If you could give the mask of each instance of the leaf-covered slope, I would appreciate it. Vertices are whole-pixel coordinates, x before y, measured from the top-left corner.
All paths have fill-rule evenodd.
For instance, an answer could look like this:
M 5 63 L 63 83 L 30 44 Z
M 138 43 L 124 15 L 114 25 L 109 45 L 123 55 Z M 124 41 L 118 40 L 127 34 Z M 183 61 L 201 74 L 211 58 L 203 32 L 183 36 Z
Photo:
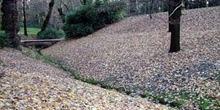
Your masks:
M 127 109 L 131 110 L 152 109 L 157 109 L 161 110 L 168 109 L 167 107 L 156 104 L 150 103 L 146 100 L 138 98 L 132 98 L 128 96 L 121 94 L 111 90 L 102 89 L 102 88 L 90 85 L 76 80 L 71 76 L 61 70 L 37 60 L 32 59 L 18 51 L 13 49 L 0 49 L 0 72 L 4 72 L 4 76 L 0 78 L 0 110 L 11 109 L 34 109 L 38 110 L 47 109 L 65 109 L 72 110 L 76 109 L 91 110 L 98 110 L 96 109 L 105 110 L 107 109 L 112 110 L 123 110 Z
M 176 93 L 183 92 L 189 92 L 193 94 L 200 94 L 200 96 L 206 96 L 217 97 L 217 95 L 220 91 L 219 80 L 217 76 L 219 76 L 220 50 L 220 7 L 215 7 L 213 8 L 208 8 L 189 10 L 184 10 L 183 13 L 181 23 L 181 51 L 177 53 L 168 53 L 170 40 L 170 33 L 167 33 L 168 26 L 167 19 L 167 13 L 154 14 L 151 20 L 148 15 L 137 16 L 126 18 L 123 20 L 84 38 L 62 42 L 42 51 L 42 53 L 51 55 L 53 58 L 57 59 L 70 67 L 75 69 L 81 75 L 90 78 L 94 78 L 106 82 L 115 86 L 129 88 L 139 91 L 140 90 L 147 90 L 154 94 L 166 93 L 172 96 Z M 209 82 L 212 88 L 211 90 L 204 85 L 201 85 L 205 82 Z M 188 100 L 186 107 L 192 107 L 190 104 L 196 103 Z

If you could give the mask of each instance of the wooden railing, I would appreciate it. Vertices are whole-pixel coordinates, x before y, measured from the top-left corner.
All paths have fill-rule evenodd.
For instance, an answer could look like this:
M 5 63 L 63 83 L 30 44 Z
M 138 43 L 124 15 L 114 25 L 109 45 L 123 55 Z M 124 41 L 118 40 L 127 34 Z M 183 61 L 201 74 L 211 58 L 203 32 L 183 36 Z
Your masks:
M 48 47 L 58 42 L 66 40 L 64 39 L 66 38 L 63 38 L 59 39 L 49 39 L 35 40 L 21 40 L 20 45 L 25 46 L 23 47 L 35 46 L 39 46 Z

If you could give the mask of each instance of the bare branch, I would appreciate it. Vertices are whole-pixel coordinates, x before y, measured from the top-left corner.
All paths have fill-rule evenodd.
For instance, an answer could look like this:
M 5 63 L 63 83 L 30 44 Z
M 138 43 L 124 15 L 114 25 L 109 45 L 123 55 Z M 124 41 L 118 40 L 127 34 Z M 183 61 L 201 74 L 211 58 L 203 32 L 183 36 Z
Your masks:
M 182 6 L 182 2 L 181 2 L 178 7 L 177 6 L 169 16 L 170 17 L 174 14 L 176 10 Z

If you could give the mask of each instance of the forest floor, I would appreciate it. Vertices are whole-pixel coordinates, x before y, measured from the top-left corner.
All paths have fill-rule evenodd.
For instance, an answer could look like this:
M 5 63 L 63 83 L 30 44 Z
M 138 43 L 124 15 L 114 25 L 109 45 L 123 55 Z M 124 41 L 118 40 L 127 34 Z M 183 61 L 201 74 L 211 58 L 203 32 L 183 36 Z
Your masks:
M 170 33 L 167 32 L 168 25 L 167 20 L 167 13 L 154 14 L 152 20 L 148 15 L 144 15 L 125 18 L 119 22 L 102 29 L 91 35 L 75 40 L 71 40 L 59 43 L 49 48 L 42 51 L 43 55 L 48 55 L 70 68 L 73 68 L 81 76 L 87 78 L 93 78 L 96 80 L 104 82 L 113 86 L 129 89 L 132 91 L 130 95 L 137 96 L 144 93 L 147 96 L 154 96 L 153 98 L 148 100 L 154 101 L 167 104 L 172 104 L 179 107 L 179 109 L 220 109 L 220 28 L 220 7 L 216 7 L 212 8 L 207 8 L 182 11 L 181 22 L 181 51 L 177 53 L 169 53 Z
M 147 109 L 156 110 L 170 110 L 171 108 L 158 104 L 151 103 L 145 99 L 139 98 L 135 98 L 119 93 L 114 90 L 109 90 L 105 89 L 89 84 L 79 81 L 75 79 L 67 72 L 50 65 L 46 63 L 42 60 L 37 60 L 30 57 L 38 58 L 43 57 L 30 50 L 24 48 L 23 52 L 17 50 L 4 48 L 6 49 L 0 49 L 0 109 L 3 110 L 143 110 Z M 29 56 L 25 55 L 28 54 Z

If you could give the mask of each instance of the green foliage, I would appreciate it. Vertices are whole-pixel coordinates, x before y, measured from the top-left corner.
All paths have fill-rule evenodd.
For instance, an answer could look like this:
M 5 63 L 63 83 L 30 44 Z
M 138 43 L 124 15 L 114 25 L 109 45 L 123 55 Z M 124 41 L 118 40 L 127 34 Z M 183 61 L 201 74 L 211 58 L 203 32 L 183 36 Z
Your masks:
M 198 97 L 196 101 L 199 107 L 199 109 L 204 110 L 211 110 L 214 108 L 211 108 L 211 105 L 212 99 L 207 97 Z
M 132 91 L 128 89 L 124 91 L 126 92 L 125 93 L 128 95 L 129 95 L 133 92 Z
M 26 27 L 36 28 L 40 28 L 41 26 L 36 20 L 34 21 L 29 19 L 26 23 L 28 23 L 26 25 L 28 26 Z M 19 24 L 20 27 L 24 27 L 24 25 L 23 21 L 20 21 Z
M 63 29 L 67 37 L 71 37 L 76 38 L 88 35 L 94 32 L 99 29 L 104 27 L 121 19 L 123 16 L 124 15 L 123 10 L 125 9 L 126 5 L 124 2 L 113 2 L 109 3 L 107 2 L 103 2 L 99 0 L 98 0 L 93 4 L 80 6 L 80 7 L 70 13 L 66 15 L 65 22 Z
M 104 82 L 103 82 L 100 84 L 102 88 L 108 89 L 112 89 L 115 88 L 110 85 Z
M 144 89 L 143 94 L 140 94 L 142 98 L 151 97 L 151 95 L 146 89 L 145 91 Z
M 95 85 L 99 84 L 99 81 L 95 80 L 97 79 L 90 78 L 86 79 L 88 78 L 84 78 L 83 80 L 82 78 L 82 81 L 87 83 Z
M 93 0 L 80 0 L 81 4 L 86 5 L 88 5 L 92 4 Z
M 36 35 L 40 30 L 40 28 L 33 28 L 29 27 L 28 26 L 27 31 L 29 35 L 31 34 L 32 35 Z M 24 27 L 20 27 L 19 35 L 20 34 L 24 34 Z
M 123 2 L 120 1 L 116 2 L 112 2 L 108 3 L 104 4 L 106 3 L 100 5 L 96 5 L 96 12 L 99 13 L 100 18 L 104 20 L 106 24 L 110 24 L 115 22 L 121 19 L 125 15 L 124 10 L 126 8 L 126 4 Z
M 47 28 L 45 31 L 38 33 L 37 38 L 38 39 L 53 39 L 60 38 L 64 36 L 64 33 L 55 29 L 51 28 Z
M 10 41 L 9 36 L 4 33 L 1 32 L 0 35 L 0 48 L 6 47 L 10 47 Z

